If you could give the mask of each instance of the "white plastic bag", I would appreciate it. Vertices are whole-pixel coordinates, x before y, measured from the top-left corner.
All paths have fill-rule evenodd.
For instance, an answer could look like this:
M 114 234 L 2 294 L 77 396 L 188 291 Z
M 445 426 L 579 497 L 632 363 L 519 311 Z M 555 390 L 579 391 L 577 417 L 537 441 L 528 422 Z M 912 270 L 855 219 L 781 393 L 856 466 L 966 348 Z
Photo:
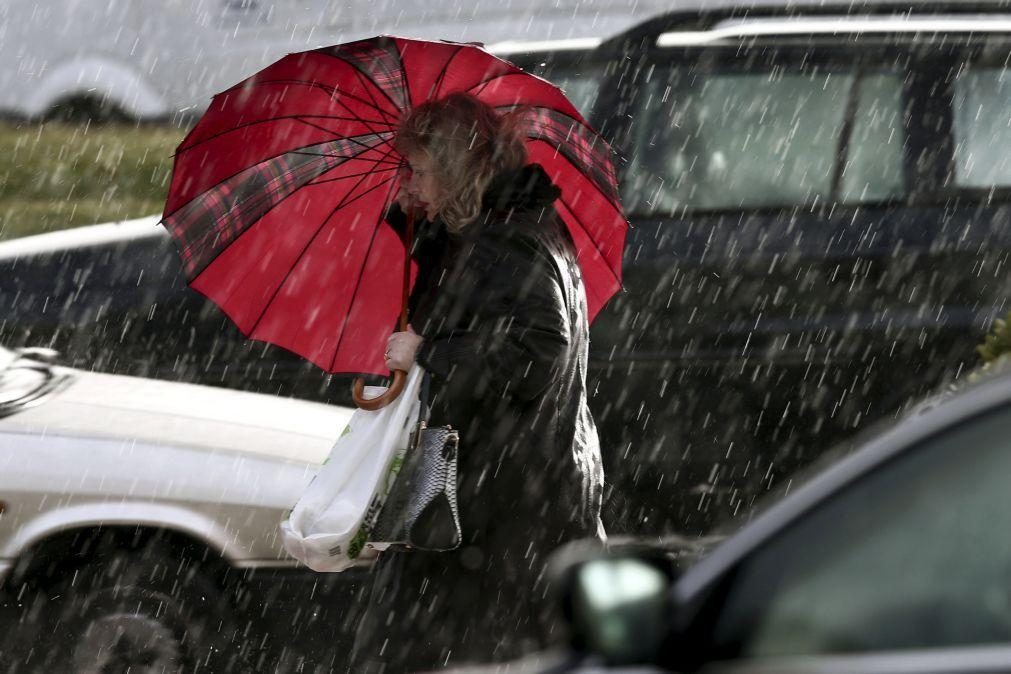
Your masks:
M 376 547 L 364 545 L 396 471 L 395 461 L 403 456 L 419 414 L 419 390 L 424 370 L 416 364 L 409 372 L 403 391 L 392 403 L 376 411 L 356 410 L 319 471 L 281 526 L 283 544 L 288 553 L 315 571 L 336 572 L 349 568 L 366 555 L 374 555 Z M 365 396 L 371 398 L 384 393 L 385 387 L 365 387 Z

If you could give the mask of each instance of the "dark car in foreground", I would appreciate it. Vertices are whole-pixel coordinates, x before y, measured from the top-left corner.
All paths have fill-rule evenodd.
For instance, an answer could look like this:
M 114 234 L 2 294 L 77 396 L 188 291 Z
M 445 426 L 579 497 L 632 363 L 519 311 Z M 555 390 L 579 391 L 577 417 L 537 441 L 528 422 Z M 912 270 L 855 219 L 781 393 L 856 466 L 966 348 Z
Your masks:
M 571 650 L 533 656 L 508 668 L 510 672 L 580 671 L 650 671 L 762 673 L 825 672 L 856 674 L 990 673 L 1011 671 L 1011 536 L 1006 529 L 1011 505 L 1011 369 L 923 404 L 889 428 L 865 439 L 854 451 L 793 489 L 681 574 L 664 550 L 619 548 L 606 553 L 572 547 L 555 557 L 571 628 Z

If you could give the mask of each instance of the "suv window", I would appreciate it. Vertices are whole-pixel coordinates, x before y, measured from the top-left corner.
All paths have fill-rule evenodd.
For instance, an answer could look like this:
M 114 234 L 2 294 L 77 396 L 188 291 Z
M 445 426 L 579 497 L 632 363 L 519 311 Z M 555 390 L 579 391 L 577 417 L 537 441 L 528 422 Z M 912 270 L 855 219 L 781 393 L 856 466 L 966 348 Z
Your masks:
M 753 657 L 950 647 L 1011 642 L 1011 604 L 1008 593 L 1008 572 L 1011 567 L 1011 540 L 1000 527 L 1011 507 L 1007 478 L 1011 471 L 1011 407 L 968 420 L 916 446 L 847 488 L 749 558 L 740 567 L 730 587 L 713 635 L 722 655 L 729 657 Z
M 1006 66 L 974 67 L 964 70 L 953 83 L 954 148 L 955 182 L 958 187 L 978 188 L 1011 187 L 1011 158 L 1006 150 L 1011 144 L 1011 77 Z
M 734 49 L 699 50 L 657 55 L 629 111 L 634 123 L 631 137 L 625 144 L 631 162 L 624 176 L 627 209 L 639 213 L 672 214 L 682 209 L 703 210 L 778 207 L 834 202 L 867 203 L 903 194 L 903 74 L 899 69 L 876 65 L 870 70 L 835 56 L 830 59 L 789 51 Z

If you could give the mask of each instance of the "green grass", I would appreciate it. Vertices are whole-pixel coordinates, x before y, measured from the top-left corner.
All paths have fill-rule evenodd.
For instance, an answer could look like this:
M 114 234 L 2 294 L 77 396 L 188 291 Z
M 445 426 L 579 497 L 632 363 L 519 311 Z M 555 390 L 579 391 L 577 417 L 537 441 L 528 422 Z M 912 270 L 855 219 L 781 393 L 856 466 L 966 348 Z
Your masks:
M 173 152 L 187 131 L 168 125 L 122 123 L 118 124 L 27 123 L 0 122 L 0 240 L 74 227 L 161 213 L 171 174 Z

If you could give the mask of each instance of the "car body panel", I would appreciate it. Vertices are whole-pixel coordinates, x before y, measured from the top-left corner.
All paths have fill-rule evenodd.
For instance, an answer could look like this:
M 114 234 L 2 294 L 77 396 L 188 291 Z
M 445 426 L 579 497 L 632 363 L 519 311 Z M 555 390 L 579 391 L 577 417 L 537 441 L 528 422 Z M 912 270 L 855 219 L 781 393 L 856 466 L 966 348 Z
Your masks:
M 0 580 L 22 554 L 50 537 L 68 531 L 120 526 L 170 530 L 205 544 L 236 568 L 287 567 L 295 563 L 283 550 L 278 524 L 312 479 L 353 411 L 337 406 L 210 387 L 80 371 L 56 365 L 48 366 L 3 350 L 3 375 L 17 393 L 22 371 L 35 375 L 48 369 L 62 384 L 22 409 L 8 403 L 8 415 L 0 419 L 0 499 L 5 503 L 0 519 Z
M 297 400 L 272 397 L 211 387 L 81 371 L 46 404 L 21 411 L 0 422 L 0 428 L 23 433 L 116 439 L 152 443 L 162 442 L 217 451 L 227 450 L 320 465 L 326 457 L 330 447 L 350 418 L 350 411 L 345 408 L 309 405 Z

